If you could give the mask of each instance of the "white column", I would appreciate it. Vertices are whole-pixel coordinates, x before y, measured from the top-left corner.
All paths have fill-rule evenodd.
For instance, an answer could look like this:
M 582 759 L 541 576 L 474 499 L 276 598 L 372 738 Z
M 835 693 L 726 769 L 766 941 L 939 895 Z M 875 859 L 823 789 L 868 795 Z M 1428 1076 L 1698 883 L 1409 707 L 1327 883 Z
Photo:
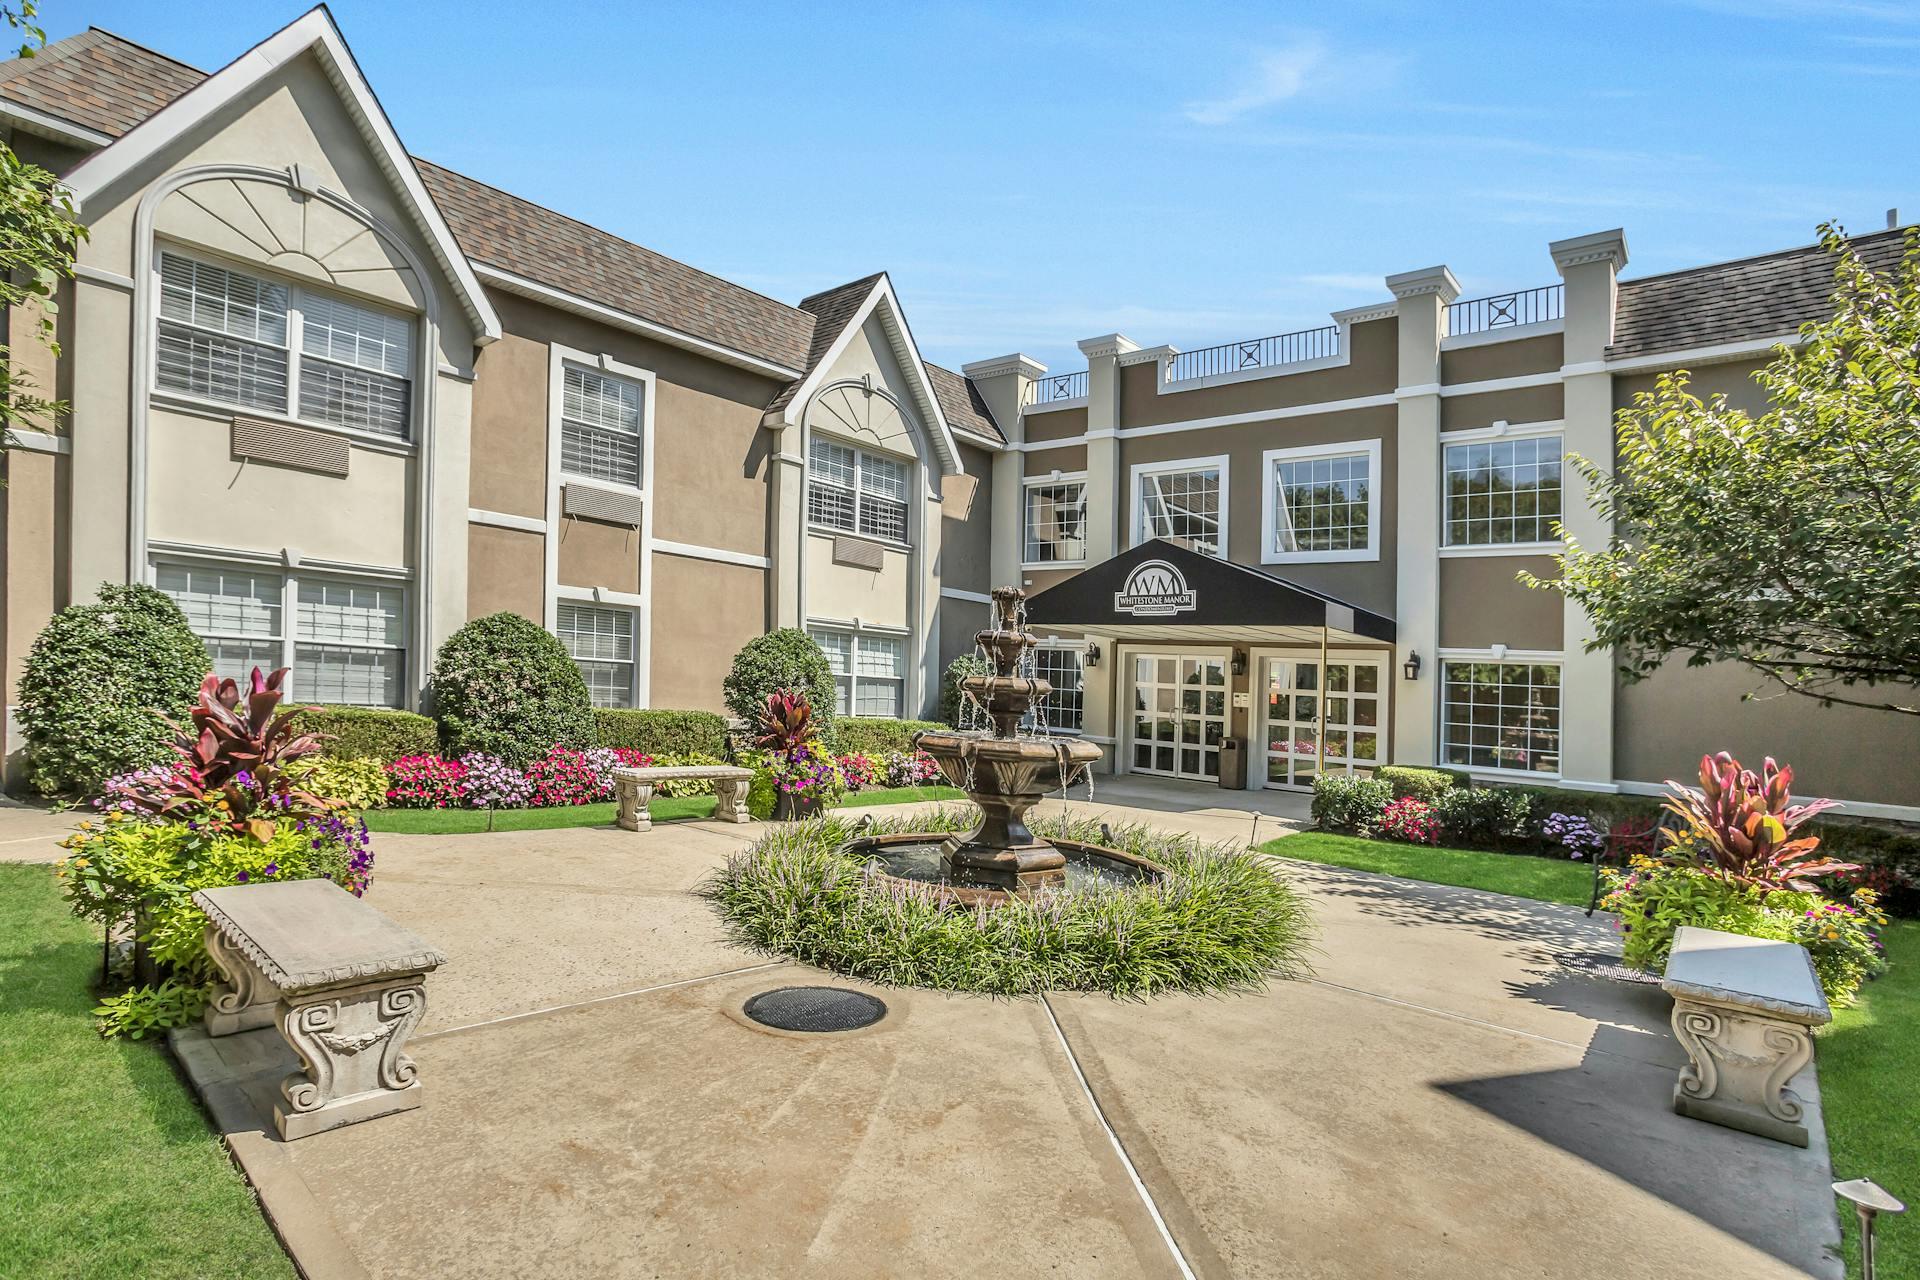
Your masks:
M 1090 565 L 1105 561 L 1124 548 L 1130 540 L 1124 522 L 1129 516 L 1117 434 L 1120 408 L 1119 355 L 1138 350 L 1138 344 L 1117 332 L 1079 341 L 1078 346 L 1090 363 L 1086 442 L 1087 466 L 1087 560 Z
M 1423 662 L 1420 679 L 1410 683 L 1390 672 L 1394 684 L 1393 762 L 1425 766 L 1436 763 L 1440 666 L 1438 659 L 1438 598 L 1441 448 L 1440 342 L 1444 332 L 1445 306 L 1459 296 L 1459 285 L 1448 268 L 1442 265 L 1387 277 L 1386 284 L 1398 300 L 1397 442 L 1396 497 L 1398 517 L 1396 548 L 1396 667 L 1417 650 Z
M 1604 353 L 1612 338 L 1619 271 L 1628 260 L 1623 230 L 1615 229 L 1551 243 L 1550 252 L 1565 283 L 1564 392 L 1564 448 L 1610 469 L 1614 463 L 1613 391 Z M 1564 600 L 1561 708 L 1561 766 L 1563 782 L 1577 786 L 1614 789 L 1613 753 L 1614 655 L 1612 650 L 1586 651 L 1595 631 L 1584 610 L 1570 598 Z M 1587 488 L 1569 468 L 1563 474 L 1563 522 L 1570 536 L 1583 547 L 1604 547 L 1612 528 L 1588 504 Z
M 1024 456 L 1020 447 L 1024 441 L 1023 407 L 1031 384 L 1046 373 L 1046 366 L 1020 353 L 965 364 L 962 370 L 980 392 L 1008 440 L 1007 448 L 994 456 L 991 487 L 991 541 L 990 572 L 992 585 L 1016 585 L 1021 581 L 1020 566 L 1022 557 Z

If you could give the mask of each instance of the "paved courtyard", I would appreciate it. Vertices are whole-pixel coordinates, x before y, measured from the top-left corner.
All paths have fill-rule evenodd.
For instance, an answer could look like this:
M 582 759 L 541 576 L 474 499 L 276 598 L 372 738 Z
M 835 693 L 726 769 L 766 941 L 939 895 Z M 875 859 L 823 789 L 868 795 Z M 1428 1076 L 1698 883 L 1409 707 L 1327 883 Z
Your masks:
M 413 1050 L 428 1091 L 423 1109 L 282 1145 L 263 1107 L 290 1062 L 266 1032 L 215 1042 L 236 1076 L 211 1102 L 276 1221 L 311 1276 L 1183 1276 L 1838 1276 L 1824 1246 L 1836 1237 L 1821 1128 L 1808 1152 L 1678 1117 L 1667 1109 L 1679 1054 L 1658 989 L 1595 976 L 1586 967 L 1618 954 L 1611 930 L 1575 910 L 1303 864 L 1287 869 L 1313 897 L 1323 929 L 1317 978 L 1242 997 L 1124 1002 L 1075 995 L 1019 1003 L 878 988 L 890 1015 L 866 1032 L 807 1038 L 759 1029 L 738 1011 L 752 993 L 824 975 L 736 950 L 691 888 L 756 830 L 701 823 L 662 825 L 644 836 L 603 829 L 448 837 L 382 836 L 372 903 L 439 943 L 454 959 L 429 982 L 429 1012 Z M 1180 815 L 1177 792 L 1136 784 L 1102 789 L 1100 812 L 1241 839 L 1252 820 L 1243 807 Z M 1261 797 L 1263 840 L 1301 813 L 1292 797 Z

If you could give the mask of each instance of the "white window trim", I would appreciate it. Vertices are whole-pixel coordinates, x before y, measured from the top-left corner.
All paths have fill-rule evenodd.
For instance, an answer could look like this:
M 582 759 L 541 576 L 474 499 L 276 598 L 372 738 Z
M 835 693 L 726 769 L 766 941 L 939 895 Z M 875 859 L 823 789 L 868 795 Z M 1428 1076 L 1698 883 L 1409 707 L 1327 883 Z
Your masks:
M 1565 420 L 1559 419 L 1514 424 L 1500 419 L 1486 427 L 1444 431 L 1439 434 L 1440 449 L 1438 479 L 1436 546 L 1439 558 L 1467 558 L 1558 554 L 1566 549 L 1563 540 L 1547 539 L 1524 543 L 1486 544 L 1448 542 L 1446 449 L 1456 445 L 1558 435 L 1563 437 L 1562 462 L 1562 520 L 1566 517 L 1565 451 L 1564 446 Z
M 655 471 L 654 445 L 656 433 L 657 377 L 654 371 L 622 362 L 608 353 L 590 353 L 555 343 L 549 346 L 547 441 L 547 498 L 545 515 L 543 624 L 550 633 L 556 629 L 559 599 L 624 605 L 636 610 L 634 709 L 648 709 L 651 704 L 653 525 L 655 506 L 650 493 Z M 568 363 L 642 384 L 641 454 L 641 487 L 634 489 L 564 475 L 560 467 L 564 397 L 564 368 Z M 640 592 L 629 593 L 598 587 L 570 587 L 559 583 L 559 554 L 566 519 L 562 513 L 562 492 L 569 483 L 633 493 L 641 502 L 638 555 Z
M 1564 651 L 1524 650 L 1494 646 L 1480 649 L 1445 647 L 1436 650 L 1437 672 L 1435 702 L 1435 760 L 1440 768 L 1463 768 L 1471 777 L 1514 782 L 1559 782 L 1563 770 L 1545 771 L 1519 770 L 1496 767 L 1454 766 L 1445 762 L 1447 718 L 1445 683 L 1445 668 L 1448 663 L 1475 663 L 1501 665 L 1551 665 L 1560 669 L 1561 691 L 1560 756 L 1564 765 L 1564 755 L 1567 672 Z
M 920 466 L 917 458 L 878 449 L 830 431 L 814 427 L 809 430 L 807 455 L 803 464 L 802 512 L 807 531 L 828 536 L 859 538 L 890 549 L 913 551 L 914 496 L 920 475 Z M 908 496 L 900 501 L 907 509 L 907 536 L 898 541 L 858 529 L 860 509 L 864 491 L 860 482 L 864 473 L 859 460 L 861 455 L 868 455 L 900 465 L 906 470 Z M 811 517 L 810 493 L 814 478 L 811 460 L 811 444 L 816 439 L 850 450 L 856 455 L 854 483 L 851 487 L 854 527 L 849 529 L 815 522 Z M 841 486 L 836 481 L 822 481 L 837 488 Z
M 286 553 L 278 557 L 242 552 L 223 554 L 215 549 L 171 548 L 150 553 L 144 583 L 157 589 L 161 565 L 237 570 L 275 575 L 281 579 L 279 658 L 276 667 L 292 668 L 286 693 L 289 703 L 307 698 L 299 689 L 299 672 L 295 660 L 296 647 L 302 643 L 322 647 L 398 651 L 405 655 L 399 678 L 399 700 L 390 709 L 407 709 L 412 705 L 413 673 L 421 657 L 411 644 L 415 599 L 406 577 L 399 573 L 343 572 L 331 568 L 323 570 Z M 384 587 L 400 590 L 402 633 L 410 639 L 400 644 L 341 643 L 300 637 L 298 625 L 298 592 L 302 579 L 320 583 Z M 268 637 L 221 636 L 215 638 L 249 642 L 268 642 Z
M 1262 453 L 1261 470 L 1262 496 L 1261 564 L 1351 562 L 1367 562 L 1380 560 L 1382 495 L 1381 490 L 1381 441 L 1376 438 L 1266 450 Z M 1279 512 L 1274 483 L 1275 466 L 1278 462 L 1320 458 L 1334 458 L 1364 456 L 1368 464 L 1368 510 L 1367 543 L 1364 548 L 1284 552 L 1276 549 L 1277 524 Z
M 640 452 L 640 475 L 641 483 L 637 485 L 560 470 L 562 483 L 644 497 L 650 483 L 652 399 L 655 385 L 654 374 L 620 364 L 604 354 L 591 360 L 569 357 L 562 361 L 559 370 L 562 383 L 558 400 L 561 410 L 553 424 L 555 430 L 564 433 L 565 367 L 570 364 L 585 371 L 640 385 L 642 398 L 640 431 L 637 440 Z M 580 423 L 589 430 L 615 431 L 610 428 L 595 428 L 590 424 Z
M 1129 547 L 1138 546 L 1150 539 L 1145 527 L 1144 482 L 1146 476 L 1214 468 L 1219 471 L 1219 560 L 1230 560 L 1229 531 L 1230 455 L 1214 455 L 1134 464 L 1130 470 Z
M 915 665 L 911 630 L 906 628 L 852 621 L 814 617 L 806 619 L 802 629 L 811 636 L 815 630 L 844 633 L 853 639 L 848 651 L 848 693 L 847 710 L 843 713 L 847 718 L 905 719 L 910 705 L 912 674 Z M 892 717 L 864 715 L 857 710 L 861 674 L 858 669 L 858 648 L 862 635 L 900 641 L 902 654 L 901 675 L 894 677 L 866 677 L 871 681 L 897 683 L 899 687 L 899 709 Z M 835 675 L 836 695 L 840 676 Z
M 1085 697 L 1087 690 L 1085 655 L 1086 639 L 1075 640 L 1056 636 L 1046 636 L 1035 645 L 1035 653 L 1043 650 L 1067 652 L 1074 654 L 1080 672 L 1081 716 L 1081 726 L 1074 728 L 1044 726 L 1045 732 L 1055 736 L 1085 737 L 1086 717 Z
M 330 289 L 200 246 L 156 237 L 150 266 L 152 307 L 147 342 L 150 354 L 146 392 L 152 404 L 216 411 L 222 418 L 253 417 L 341 435 L 398 451 L 416 451 L 426 405 L 424 387 L 439 370 L 425 361 L 426 328 L 421 313 L 336 288 Z M 321 296 L 334 295 L 347 303 L 406 319 L 410 333 L 406 435 L 395 436 L 302 416 L 299 411 L 303 361 L 309 358 L 353 368 L 364 368 L 303 352 L 305 310 L 300 301 L 305 293 Z M 164 323 L 177 324 L 194 331 L 285 351 L 287 359 L 286 408 L 277 410 L 223 401 L 159 385 L 159 327 Z M 167 319 L 162 313 L 163 258 L 167 254 L 279 286 L 288 292 L 285 347 L 226 334 L 187 322 Z M 364 369 L 379 376 L 394 377 L 383 370 Z
M 1061 568 L 1084 567 L 1087 562 L 1085 555 L 1072 560 L 1029 561 L 1024 558 L 1028 543 L 1028 491 L 1032 488 L 1053 485 L 1076 483 L 1081 484 L 1083 511 L 1088 501 L 1087 484 L 1088 473 L 1084 470 L 1065 472 L 1056 470 L 1049 474 L 1023 477 L 1021 495 L 1021 524 L 1020 528 L 1022 557 L 1021 568 L 1025 570 L 1044 570 Z M 1082 542 L 1086 543 L 1086 533 L 1083 529 Z M 1083 518 L 1091 518 L 1088 511 Z

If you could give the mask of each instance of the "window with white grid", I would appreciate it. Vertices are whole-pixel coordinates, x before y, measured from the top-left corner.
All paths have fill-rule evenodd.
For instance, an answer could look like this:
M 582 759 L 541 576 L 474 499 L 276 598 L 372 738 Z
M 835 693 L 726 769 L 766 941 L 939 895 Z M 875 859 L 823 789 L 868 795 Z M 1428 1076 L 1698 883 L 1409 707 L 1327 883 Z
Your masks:
M 301 330 L 300 417 L 401 439 L 407 438 L 411 399 L 412 323 L 408 318 L 302 288 L 298 293 Z
M 564 473 L 584 478 L 639 487 L 641 483 L 641 452 L 643 421 L 643 389 L 635 382 L 568 365 L 563 373 L 561 439 L 561 468 Z
M 404 641 L 405 607 L 402 587 L 303 578 L 297 585 L 293 680 L 303 700 L 342 705 L 393 706 L 400 704 L 406 667 Z
M 1450 662 L 1443 663 L 1443 763 L 1470 769 L 1500 769 L 1558 775 L 1560 768 L 1560 667 L 1554 664 L 1519 662 Z
M 163 564 L 156 566 L 156 586 L 174 600 L 208 648 L 213 673 L 245 684 L 256 667 L 267 674 L 283 665 L 283 580 L 279 575 L 251 570 L 216 566 Z
M 848 632 L 815 628 L 808 631 L 825 655 L 835 680 L 835 715 L 849 714 L 853 684 L 852 653 L 853 636 Z
M 1447 445 L 1444 451 L 1446 546 L 1478 546 L 1557 541 L 1554 525 L 1561 517 L 1563 441 L 1558 434 Z
M 825 653 L 834 675 L 836 689 L 835 714 L 862 716 L 897 717 L 903 712 L 906 669 L 906 643 L 902 637 L 815 627 L 808 632 Z
M 1272 492 L 1271 551 L 1278 556 L 1318 553 L 1365 552 L 1372 550 L 1371 453 L 1357 451 L 1308 456 L 1279 455 L 1272 458 Z
M 1043 709 L 1045 726 L 1052 729 L 1079 732 L 1083 726 L 1082 659 L 1078 649 L 1043 645 L 1033 650 L 1035 674 L 1053 685 Z
M 902 544 L 907 538 L 908 497 L 911 471 L 907 463 L 839 444 L 816 434 L 809 443 L 808 522 L 816 526 L 848 532 L 855 532 Z
M 1025 491 L 1025 510 L 1023 559 L 1026 564 L 1078 563 L 1085 560 L 1085 482 L 1081 480 L 1048 480 L 1027 483 Z
M 301 420 L 353 429 L 404 440 L 410 437 L 414 319 L 304 286 L 292 286 L 164 250 L 160 255 L 160 295 L 155 367 L 156 387 L 236 406 L 291 414 Z
M 1202 553 L 1217 556 L 1224 556 L 1222 468 L 1216 464 L 1138 472 L 1137 541 L 1162 537 L 1183 540 Z
M 634 700 L 635 650 L 634 613 L 631 609 L 598 607 L 562 602 L 557 606 L 556 633 L 580 669 L 595 707 L 631 707 Z

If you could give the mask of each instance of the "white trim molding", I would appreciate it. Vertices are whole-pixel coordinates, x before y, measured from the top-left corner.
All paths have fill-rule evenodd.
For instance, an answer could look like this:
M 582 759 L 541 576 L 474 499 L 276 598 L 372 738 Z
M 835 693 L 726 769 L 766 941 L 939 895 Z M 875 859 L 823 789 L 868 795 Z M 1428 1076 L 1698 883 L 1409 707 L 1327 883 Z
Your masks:
M 6 122 L 29 133 L 65 144 L 94 149 L 110 146 L 116 140 L 110 135 L 12 100 L 0 100 L 0 122 Z
M 130 277 L 99 267 L 77 262 L 73 264 L 73 275 L 75 279 L 132 293 L 136 287 L 135 281 Z
M 989 593 L 971 591 L 959 588 L 942 587 L 939 594 L 942 598 L 978 604 L 987 605 L 992 603 L 992 597 Z
M 32 452 L 60 455 L 71 454 L 72 442 L 68 437 L 51 433 L 21 429 L 9 433 L 10 446 Z
M 1457 335 L 1449 334 L 1442 338 L 1439 349 L 1446 351 L 1492 345 L 1563 333 L 1565 328 L 1564 317 L 1550 320 L 1488 329 Z
M 1147 475 L 1214 469 L 1218 471 L 1218 559 L 1229 560 L 1229 500 L 1231 455 L 1225 454 L 1213 455 L 1133 464 L 1129 472 L 1129 500 L 1127 512 L 1127 549 L 1137 546 L 1150 539 L 1144 529 L 1143 480 Z
M 652 545 L 654 551 L 677 556 L 764 570 L 770 567 L 772 561 L 768 556 L 729 550 L 656 538 Z
M 544 535 L 549 530 L 548 522 L 543 518 L 523 516 L 469 507 L 468 518 L 470 523 Z
M 1262 486 L 1260 563 L 1269 564 L 1379 561 L 1381 549 L 1381 511 L 1382 505 L 1381 440 L 1376 438 L 1264 450 L 1259 479 Z M 1367 458 L 1367 545 L 1360 549 L 1280 551 L 1277 547 L 1279 504 L 1274 478 L 1275 465 L 1283 461 L 1342 458 L 1360 456 Z

